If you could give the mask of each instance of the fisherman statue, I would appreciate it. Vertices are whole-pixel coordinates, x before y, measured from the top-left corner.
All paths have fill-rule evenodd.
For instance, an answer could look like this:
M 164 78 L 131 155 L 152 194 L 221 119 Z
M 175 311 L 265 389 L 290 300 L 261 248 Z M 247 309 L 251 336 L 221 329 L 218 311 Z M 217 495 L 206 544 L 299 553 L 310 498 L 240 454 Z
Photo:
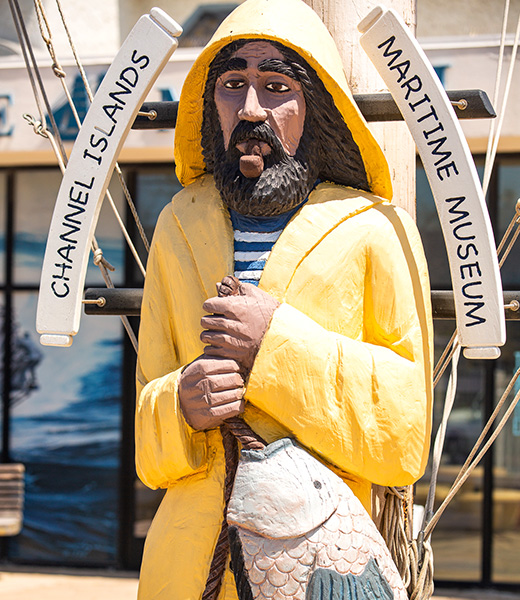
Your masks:
M 176 172 L 183 187 L 159 218 L 148 263 L 139 336 L 136 454 L 138 475 L 148 487 L 167 489 L 147 536 L 139 590 L 140 600 L 177 600 L 269 598 L 406 598 L 403 584 L 370 517 L 372 486 L 407 486 L 423 475 L 430 445 L 432 332 L 427 269 L 418 232 L 407 214 L 391 205 L 391 179 L 385 159 L 352 98 L 335 44 L 319 17 L 301 0 L 246 0 L 224 21 L 189 71 L 181 94 L 175 140 Z M 244 445 L 229 505 L 225 507 L 225 424 L 240 421 L 250 428 L 261 444 L 248 450 Z M 230 550 L 221 560 L 221 575 L 213 575 L 225 515 Z

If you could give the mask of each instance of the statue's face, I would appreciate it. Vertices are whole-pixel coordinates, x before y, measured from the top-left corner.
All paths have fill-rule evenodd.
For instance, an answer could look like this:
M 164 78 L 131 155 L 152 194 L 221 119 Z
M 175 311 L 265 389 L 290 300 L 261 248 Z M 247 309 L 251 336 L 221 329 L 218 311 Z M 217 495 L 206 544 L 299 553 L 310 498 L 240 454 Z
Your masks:
M 305 119 L 305 102 L 300 82 L 295 80 L 291 69 L 277 48 L 265 41 L 254 41 L 244 45 L 232 56 L 216 83 L 214 96 L 222 131 L 225 149 L 228 150 L 232 134 L 240 121 L 248 121 L 258 123 L 267 123 L 279 139 L 286 153 L 290 156 L 295 156 L 303 132 Z M 273 150 L 267 142 L 261 141 L 254 147 L 254 140 L 238 142 L 235 146 L 242 155 L 257 153 L 265 157 Z
M 210 98 L 205 98 L 206 106 L 212 113 L 212 120 L 204 119 L 202 135 L 204 148 L 209 155 L 216 187 L 227 207 L 245 215 L 272 216 L 291 210 L 305 200 L 319 175 L 315 137 L 307 126 L 306 101 L 300 81 L 302 66 L 288 60 L 276 46 L 264 40 L 252 42 L 247 41 L 214 68 L 218 70 Z

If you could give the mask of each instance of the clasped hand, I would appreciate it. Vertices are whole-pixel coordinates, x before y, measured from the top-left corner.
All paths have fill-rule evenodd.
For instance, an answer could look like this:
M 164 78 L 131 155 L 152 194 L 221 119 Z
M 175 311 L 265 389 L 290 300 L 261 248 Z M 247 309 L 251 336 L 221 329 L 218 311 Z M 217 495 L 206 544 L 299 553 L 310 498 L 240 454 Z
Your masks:
M 239 295 L 209 298 L 202 306 L 209 314 L 200 319 L 203 330 L 200 337 L 205 344 L 204 354 L 187 366 L 179 379 L 179 396 L 181 408 L 187 422 L 195 429 L 202 430 L 218 427 L 224 420 L 242 413 L 244 409 L 244 380 L 249 374 L 272 316 L 279 304 L 273 297 L 251 284 L 240 284 Z

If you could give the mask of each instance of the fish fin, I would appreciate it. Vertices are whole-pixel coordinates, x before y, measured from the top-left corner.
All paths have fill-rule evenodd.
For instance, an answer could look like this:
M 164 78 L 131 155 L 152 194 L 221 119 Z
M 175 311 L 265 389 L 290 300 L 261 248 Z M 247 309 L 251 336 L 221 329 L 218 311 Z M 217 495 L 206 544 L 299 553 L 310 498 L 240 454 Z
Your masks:
M 394 600 L 394 594 L 389 584 L 384 577 L 375 559 L 371 558 L 363 572 L 359 575 L 348 574 L 342 575 L 330 569 L 319 568 L 314 571 L 310 579 L 306 592 L 306 600 Z

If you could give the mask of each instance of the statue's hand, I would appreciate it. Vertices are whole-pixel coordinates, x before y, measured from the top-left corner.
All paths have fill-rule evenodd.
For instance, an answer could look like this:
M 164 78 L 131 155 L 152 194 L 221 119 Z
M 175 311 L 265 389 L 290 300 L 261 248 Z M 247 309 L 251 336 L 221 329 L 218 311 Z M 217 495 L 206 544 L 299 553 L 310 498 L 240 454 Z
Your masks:
M 239 373 L 240 367 L 235 361 L 219 358 L 209 358 L 201 356 L 188 365 L 181 374 L 179 381 L 179 399 L 182 412 L 188 424 L 196 430 L 205 430 L 215 428 L 221 425 L 225 419 L 236 416 L 242 413 L 244 409 L 244 402 L 243 398 L 244 388 L 243 380 Z
M 247 374 L 250 372 L 263 338 L 271 320 L 273 313 L 280 304 L 275 298 L 251 284 L 240 283 L 238 295 L 210 298 L 203 305 L 204 310 L 212 314 L 202 317 L 201 324 L 204 330 L 200 336 L 202 341 L 207 345 L 204 351 L 204 356 L 216 356 L 236 360 Z

